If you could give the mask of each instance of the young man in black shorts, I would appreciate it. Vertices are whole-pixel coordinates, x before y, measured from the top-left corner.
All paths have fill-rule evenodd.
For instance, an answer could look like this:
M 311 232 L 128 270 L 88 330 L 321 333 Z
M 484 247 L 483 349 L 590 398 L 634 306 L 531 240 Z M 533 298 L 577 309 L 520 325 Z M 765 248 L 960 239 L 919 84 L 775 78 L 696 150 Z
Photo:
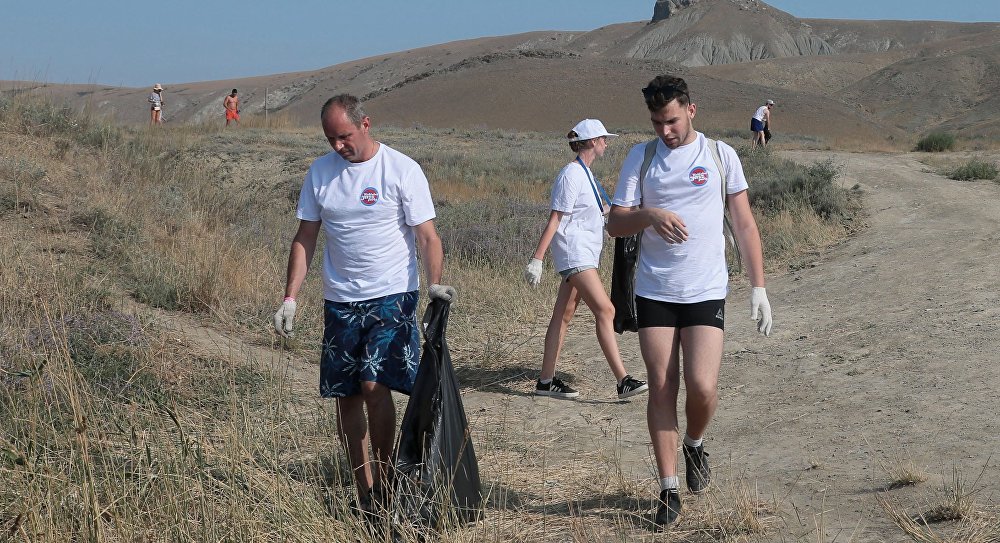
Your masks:
M 771 328 L 771 309 L 766 295 L 760 235 L 747 198 L 747 184 L 740 160 L 730 145 L 716 144 L 691 127 L 697 106 L 691 102 L 685 81 L 678 77 L 658 76 L 642 91 L 658 141 L 644 178 L 639 180 L 647 143 L 636 144 L 624 161 L 608 222 L 609 235 L 620 237 L 642 232 L 640 254 L 635 281 L 640 347 L 647 370 L 649 390 L 647 419 L 660 479 L 660 504 L 654 521 L 661 527 L 676 521 L 681 505 L 676 465 L 678 429 L 677 402 L 682 364 L 687 397 L 685 411 L 687 425 L 683 448 L 688 489 L 697 494 L 705 490 L 712 479 L 702 438 L 718 404 L 717 384 L 723 351 L 723 335 L 728 278 L 722 217 L 727 204 L 735 234 L 752 285 L 751 316 L 758 320 L 758 330 L 767 336 Z M 721 199 L 725 182 L 726 203 Z M 721 168 L 713 154 L 717 149 Z

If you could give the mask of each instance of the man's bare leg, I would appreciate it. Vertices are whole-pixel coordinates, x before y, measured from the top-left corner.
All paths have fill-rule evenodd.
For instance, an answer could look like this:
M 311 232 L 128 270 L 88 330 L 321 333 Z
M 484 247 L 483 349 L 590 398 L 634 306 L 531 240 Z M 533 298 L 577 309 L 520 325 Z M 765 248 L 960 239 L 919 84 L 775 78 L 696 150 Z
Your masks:
M 392 455 L 394 446 L 395 428 L 395 406 L 392 400 L 390 388 L 374 382 L 361 382 L 361 388 L 368 415 L 368 426 L 371 436 L 372 451 L 374 459 L 374 465 L 372 471 L 372 488 L 377 488 L 384 491 L 386 482 L 391 469 Z
M 372 473 L 368 459 L 368 426 L 364 411 L 364 398 L 362 394 L 355 395 L 337 399 L 337 424 L 338 434 L 347 453 L 349 462 L 353 470 L 359 500 L 362 504 L 367 502 L 372 484 Z
M 678 423 L 677 416 L 677 400 L 680 378 L 679 374 L 680 334 L 676 328 L 668 327 L 642 328 L 638 331 L 641 353 L 646 366 L 649 395 L 647 407 L 647 421 L 657 466 L 658 476 L 662 478 L 676 476 L 677 464 L 676 456 Z
M 686 432 L 689 437 L 696 440 L 703 436 L 713 416 L 718 404 L 718 392 L 717 387 L 723 349 L 724 334 L 722 329 L 710 326 L 691 326 L 681 330 L 680 335 L 681 349 L 683 354 L 684 379 L 686 391 L 686 403 L 685 408 L 687 427 Z

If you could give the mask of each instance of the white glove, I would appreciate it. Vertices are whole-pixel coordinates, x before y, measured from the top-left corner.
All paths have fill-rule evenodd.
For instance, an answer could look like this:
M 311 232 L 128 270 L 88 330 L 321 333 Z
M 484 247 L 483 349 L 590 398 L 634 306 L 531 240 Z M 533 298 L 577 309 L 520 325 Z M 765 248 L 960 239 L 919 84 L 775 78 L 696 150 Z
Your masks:
M 294 337 L 293 325 L 294 316 L 297 308 L 297 305 L 294 299 L 286 299 L 274 316 L 274 328 L 279 335 L 285 337 Z
M 431 300 L 436 299 L 440 299 L 446 302 L 453 302 L 457 295 L 457 292 L 455 288 L 451 286 L 436 284 L 432 284 L 429 288 L 429 296 Z
M 771 307 L 766 294 L 766 289 L 763 287 L 753 287 L 751 294 L 751 318 L 757 322 L 758 331 L 768 337 L 772 327 L 772 314 Z
M 542 272 L 543 264 L 542 260 L 536 258 L 532 258 L 526 267 L 524 273 L 525 280 L 532 286 L 537 286 L 540 282 Z

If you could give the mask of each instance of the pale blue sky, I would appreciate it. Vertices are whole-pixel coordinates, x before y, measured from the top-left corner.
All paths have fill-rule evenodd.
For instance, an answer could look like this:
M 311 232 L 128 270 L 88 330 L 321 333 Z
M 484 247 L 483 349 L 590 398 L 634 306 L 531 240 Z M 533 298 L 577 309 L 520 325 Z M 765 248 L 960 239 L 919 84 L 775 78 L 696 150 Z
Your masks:
M 336 0 L 242 1 L 166 0 L 162 1 L 106 0 L 90 3 L 68 0 L 1 0 L 0 7 L 0 80 L 28 79 L 62 83 L 95 83 L 142 87 L 158 82 L 166 84 L 232 78 L 316 69 L 359 58 L 455 40 L 538 30 L 588 30 L 614 23 L 649 20 L 656 0 L 370 0 L 366 2 L 341 2 Z M 1000 3 L 995 0 L 773 0 L 767 3 L 799 17 L 851 19 L 884 19 L 974 21 L 1000 21 Z

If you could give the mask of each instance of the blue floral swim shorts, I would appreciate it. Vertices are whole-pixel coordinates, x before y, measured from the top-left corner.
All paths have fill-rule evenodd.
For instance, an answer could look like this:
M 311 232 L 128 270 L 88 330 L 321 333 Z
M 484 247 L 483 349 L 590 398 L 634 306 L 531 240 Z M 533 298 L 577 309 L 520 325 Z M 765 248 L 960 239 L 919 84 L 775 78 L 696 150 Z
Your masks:
M 324 307 L 324 337 L 320 368 L 320 395 L 327 398 L 347 397 L 360 393 L 360 382 L 365 381 L 376 382 L 396 391 L 407 394 L 412 391 L 420 358 L 419 343 L 419 329 L 416 322 L 418 290 L 357 302 L 335 302 L 327 300 Z

